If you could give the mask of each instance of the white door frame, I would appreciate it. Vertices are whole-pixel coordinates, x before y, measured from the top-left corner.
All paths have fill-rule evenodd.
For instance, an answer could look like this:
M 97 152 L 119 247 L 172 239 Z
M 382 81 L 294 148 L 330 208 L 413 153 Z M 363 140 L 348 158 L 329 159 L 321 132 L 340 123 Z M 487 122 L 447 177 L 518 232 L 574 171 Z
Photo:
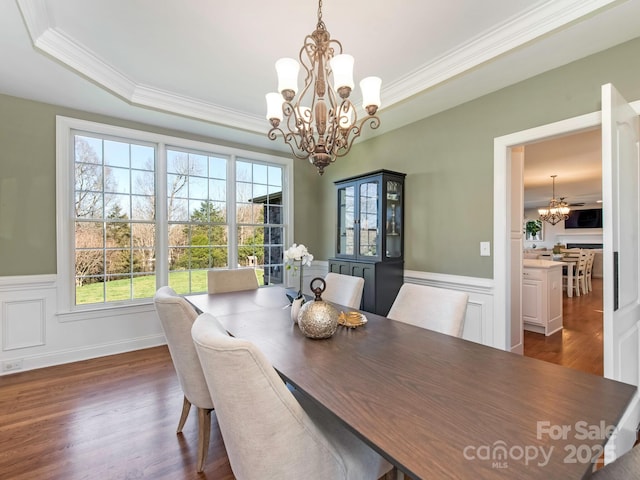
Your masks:
M 565 135 L 601 126 L 601 112 L 599 111 L 499 137 L 494 139 L 494 215 L 493 219 L 494 231 L 493 237 L 494 245 L 494 259 L 493 263 L 494 275 L 494 329 L 491 341 L 492 346 L 506 350 L 511 350 L 509 320 L 511 308 L 511 256 L 509 236 L 510 232 L 510 216 L 509 207 L 514 196 L 522 194 L 523 184 L 519 185 L 519 191 L 512 191 L 510 170 L 511 148 L 517 146 Z M 629 103 L 640 116 L 640 100 Z
M 509 209 L 512 204 L 512 198 L 516 198 L 523 193 L 523 183 L 512 188 L 510 165 L 511 155 L 511 148 L 517 146 L 598 127 L 601 123 L 601 111 L 588 114 L 495 138 L 494 143 L 494 227 L 493 239 L 494 243 L 494 258 L 493 262 L 494 276 L 494 325 L 493 346 L 506 350 L 511 350 L 510 314 L 511 310 L 511 262 L 512 254 L 510 247 L 511 216 Z

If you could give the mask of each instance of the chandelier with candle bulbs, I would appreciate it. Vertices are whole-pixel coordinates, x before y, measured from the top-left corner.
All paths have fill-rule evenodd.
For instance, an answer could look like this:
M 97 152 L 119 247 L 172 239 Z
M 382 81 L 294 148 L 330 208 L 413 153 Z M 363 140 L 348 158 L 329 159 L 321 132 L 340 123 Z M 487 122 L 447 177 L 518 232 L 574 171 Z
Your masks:
M 318 168 L 318 173 L 322 176 L 326 167 L 349 152 L 355 139 L 359 137 L 366 121 L 373 130 L 379 127 L 381 121 L 375 115 L 380 105 L 380 95 L 381 79 L 377 77 L 365 77 L 360 83 L 366 117 L 359 119 L 354 105 L 349 98 L 353 88 L 353 57 L 342 53 L 341 42 L 331 38 L 322 19 L 322 0 L 319 0 L 317 25 L 315 31 L 306 37 L 299 54 L 300 63 L 291 58 L 282 58 L 276 62 L 279 93 L 267 93 L 267 118 L 272 126 L 267 135 L 272 141 L 281 136 L 297 158 L 307 159 Z M 301 63 L 304 70 L 304 87 L 298 93 L 298 75 Z
M 552 175 L 551 177 L 553 182 L 552 191 L 552 198 L 548 207 L 539 209 L 538 211 L 540 220 L 545 221 L 553 225 L 557 224 L 559 221 L 568 219 L 570 211 L 569 205 L 565 202 L 563 196 L 556 200 L 555 193 L 555 179 L 558 175 Z

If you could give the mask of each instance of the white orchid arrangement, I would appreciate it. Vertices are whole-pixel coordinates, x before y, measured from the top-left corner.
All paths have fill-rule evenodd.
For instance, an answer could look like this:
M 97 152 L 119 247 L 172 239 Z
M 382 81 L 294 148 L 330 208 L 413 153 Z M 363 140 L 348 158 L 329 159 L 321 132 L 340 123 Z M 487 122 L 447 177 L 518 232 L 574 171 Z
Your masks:
M 286 269 L 292 269 L 297 272 L 298 267 L 295 262 L 300 262 L 300 269 L 304 266 L 311 266 L 314 257 L 308 250 L 306 246 L 302 244 L 299 245 L 295 243 L 284 252 L 284 258 L 286 265 Z
M 306 245 L 293 243 L 284 253 L 284 259 L 287 270 L 293 270 L 294 276 L 299 269 L 300 278 L 298 296 L 298 298 L 302 297 L 303 267 L 305 266 L 311 266 L 314 257 L 308 250 Z

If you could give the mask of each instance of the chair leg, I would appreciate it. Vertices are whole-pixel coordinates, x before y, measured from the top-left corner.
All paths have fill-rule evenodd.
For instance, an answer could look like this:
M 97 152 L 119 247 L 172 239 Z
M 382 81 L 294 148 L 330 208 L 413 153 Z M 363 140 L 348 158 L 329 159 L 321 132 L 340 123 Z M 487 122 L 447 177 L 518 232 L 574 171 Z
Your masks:
M 404 480 L 404 476 L 396 467 L 392 467 L 394 468 L 388 472 L 378 479 L 379 480 Z
M 198 445 L 198 453 L 197 472 L 199 473 L 203 471 L 205 462 L 207 455 L 210 437 L 211 417 L 211 409 L 198 408 L 198 422 L 199 426 Z
M 191 407 L 191 403 L 189 401 L 185 396 L 183 400 L 183 406 L 181 415 L 177 429 L 177 433 L 181 433 L 188 416 Z

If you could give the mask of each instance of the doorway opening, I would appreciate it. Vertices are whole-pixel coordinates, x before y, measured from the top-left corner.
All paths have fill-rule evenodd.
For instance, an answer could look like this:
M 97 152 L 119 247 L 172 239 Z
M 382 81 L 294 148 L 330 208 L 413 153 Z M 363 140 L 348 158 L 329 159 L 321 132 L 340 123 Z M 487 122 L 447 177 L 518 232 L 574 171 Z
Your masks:
M 522 353 L 524 348 L 521 295 L 521 286 L 524 239 L 523 231 L 524 201 L 524 188 L 523 175 L 524 161 L 523 146 L 532 145 L 536 143 L 600 128 L 601 122 L 600 111 L 515 133 L 494 139 L 494 252 L 504 252 L 504 255 L 494 255 L 494 266 L 495 335 L 497 346 L 513 352 Z
M 571 213 L 568 223 L 562 220 L 555 223 L 539 222 L 540 230 L 534 237 L 525 234 L 522 251 L 524 259 L 542 259 L 551 260 L 554 247 L 574 252 L 581 251 L 592 253 L 593 265 L 584 275 L 585 283 L 568 291 L 567 286 L 557 285 L 551 291 L 558 306 L 562 305 L 562 329 L 548 334 L 536 324 L 527 323 L 527 312 L 523 310 L 524 323 L 523 328 L 523 355 L 602 376 L 603 372 L 603 303 L 602 288 L 603 232 L 601 227 L 571 221 L 582 213 L 602 211 L 602 151 L 601 129 L 594 128 L 538 141 L 522 146 L 523 174 L 520 178 L 512 177 L 514 182 L 523 183 L 511 186 L 515 190 L 523 189 L 523 225 L 539 218 L 538 209 L 548 206 L 552 195 L 549 189 L 549 181 L 552 175 L 556 175 L 555 196 L 570 205 Z M 523 305 L 529 305 L 531 289 L 525 290 L 521 287 Z M 574 268 L 574 264 L 569 263 L 561 268 L 565 274 Z M 522 282 L 522 277 L 511 276 L 512 286 Z

